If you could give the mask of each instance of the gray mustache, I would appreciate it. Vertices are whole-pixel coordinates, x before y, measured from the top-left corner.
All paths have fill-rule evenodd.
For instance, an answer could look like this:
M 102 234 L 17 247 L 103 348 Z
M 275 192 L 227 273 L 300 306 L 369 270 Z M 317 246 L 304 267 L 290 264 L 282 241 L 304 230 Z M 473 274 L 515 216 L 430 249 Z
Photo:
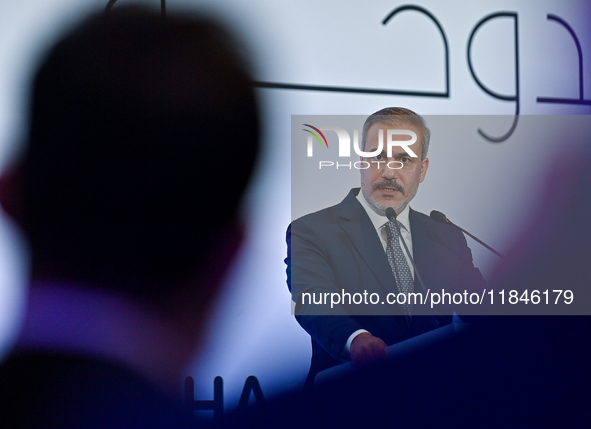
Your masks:
M 373 185 L 373 189 L 375 190 L 383 188 L 391 188 L 395 189 L 400 192 L 404 195 L 405 191 L 404 187 L 393 180 L 384 180 Z

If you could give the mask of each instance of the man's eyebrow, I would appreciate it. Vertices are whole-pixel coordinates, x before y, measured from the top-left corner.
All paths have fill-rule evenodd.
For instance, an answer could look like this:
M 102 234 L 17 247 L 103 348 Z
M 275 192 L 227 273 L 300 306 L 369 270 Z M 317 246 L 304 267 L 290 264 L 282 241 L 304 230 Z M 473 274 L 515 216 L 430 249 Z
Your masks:
M 405 157 L 410 158 L 414 158 L 405 151 L 400 151 L 402 152 L 397 152 L 392 154 L 392 158 L 399 159 Z M 385 158 L 387 155 L 387 150 L 384 148 L 378 155 L 383 155 Z M 369 152 L 374 152 L 377 148 L 378 147 L 371 149 L 370 148 Z
M 387 153 L 385 149 L 381 149 L 383 150 L 378 154 L 372 156 L 381 155 L 387 155 Z M 377 150 L 377 147 L 373 148 L 370 149 L 366 151 L 368 152 L 373 153 Z
M 392 154 L 394 158 L 400 158 L 404 157 L 413 158 L 405 151 L 401 151 L 403 152 L 394 153 Z

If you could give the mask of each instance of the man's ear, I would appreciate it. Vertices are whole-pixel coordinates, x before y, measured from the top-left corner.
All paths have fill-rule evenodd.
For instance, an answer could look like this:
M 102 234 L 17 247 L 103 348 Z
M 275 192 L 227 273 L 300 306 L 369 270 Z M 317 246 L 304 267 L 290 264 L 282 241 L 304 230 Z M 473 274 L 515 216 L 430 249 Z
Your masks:
M 424 179 L 429 166 L 429 158 L 425 158 L 421 163 L 420 177 L 420 181 L 421 183 Z
M 6 213 L 18 223 L 20 223 L 23 215 L 22 204 L 22 190 L 21 171 L 20 167 L 14 166 L 6 168 L 0 176 L 0 204 Z

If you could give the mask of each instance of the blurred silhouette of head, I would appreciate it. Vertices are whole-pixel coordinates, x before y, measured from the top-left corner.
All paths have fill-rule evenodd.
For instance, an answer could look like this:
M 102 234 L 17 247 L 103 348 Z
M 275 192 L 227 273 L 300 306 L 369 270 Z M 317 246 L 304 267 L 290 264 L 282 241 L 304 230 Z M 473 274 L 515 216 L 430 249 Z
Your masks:
M 28 146 L 21 168 L 22 213 L 17 217 L 31 244 L 33 276 L 97 285 L 156 303 L 172 287 L 199 272 L 211 269 L 210 251 L 235 229 L 239 204 L 252 172 L 258 149 L 259 131 L 257 106 L 247 69 L 235 49 L 235 41 L 218 25 L 202 18 L 168 15 L 165 20 L 159 13 L 143 8 L 120 8 L 112 12 L 92 17 L 60 41 L 43 61 L 35 77 L 31 101 Z

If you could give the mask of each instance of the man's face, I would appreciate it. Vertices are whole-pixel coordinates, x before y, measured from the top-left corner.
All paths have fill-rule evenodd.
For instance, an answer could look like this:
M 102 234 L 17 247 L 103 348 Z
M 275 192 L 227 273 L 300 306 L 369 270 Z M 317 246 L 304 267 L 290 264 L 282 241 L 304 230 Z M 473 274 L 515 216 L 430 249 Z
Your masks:
M 371 167 L 367 169 L 361 169 L 361 189 L 367 202 L 383 215 L 388 207 L 392 207 L 398 215 L 415 196 L 420 182 L 424 180 L 429 163 L 428 157 L 421 161 L 422 155 L 421 137 L 418 129 L 411 125 L 393 126 L 375 122 L 368 130 L 364 151 L 368 152 L 375 151 L 378 147 L 378 130 L 383 128 L 384 142 L 381 154 L 371 158 L 361 158 L 361 160 L 369 162 Z M 392 158 L 387 159 L 387 129 L 404 129 L 414 131 L 417 135 L 417 142 L 410 147 L 418 157 L 412 158 L 401 146 L 392 146 Z M 392 140 L 409 140 L 409 135 L 394 135 Z M 387 163 L 396 168 L 389 168 Z

